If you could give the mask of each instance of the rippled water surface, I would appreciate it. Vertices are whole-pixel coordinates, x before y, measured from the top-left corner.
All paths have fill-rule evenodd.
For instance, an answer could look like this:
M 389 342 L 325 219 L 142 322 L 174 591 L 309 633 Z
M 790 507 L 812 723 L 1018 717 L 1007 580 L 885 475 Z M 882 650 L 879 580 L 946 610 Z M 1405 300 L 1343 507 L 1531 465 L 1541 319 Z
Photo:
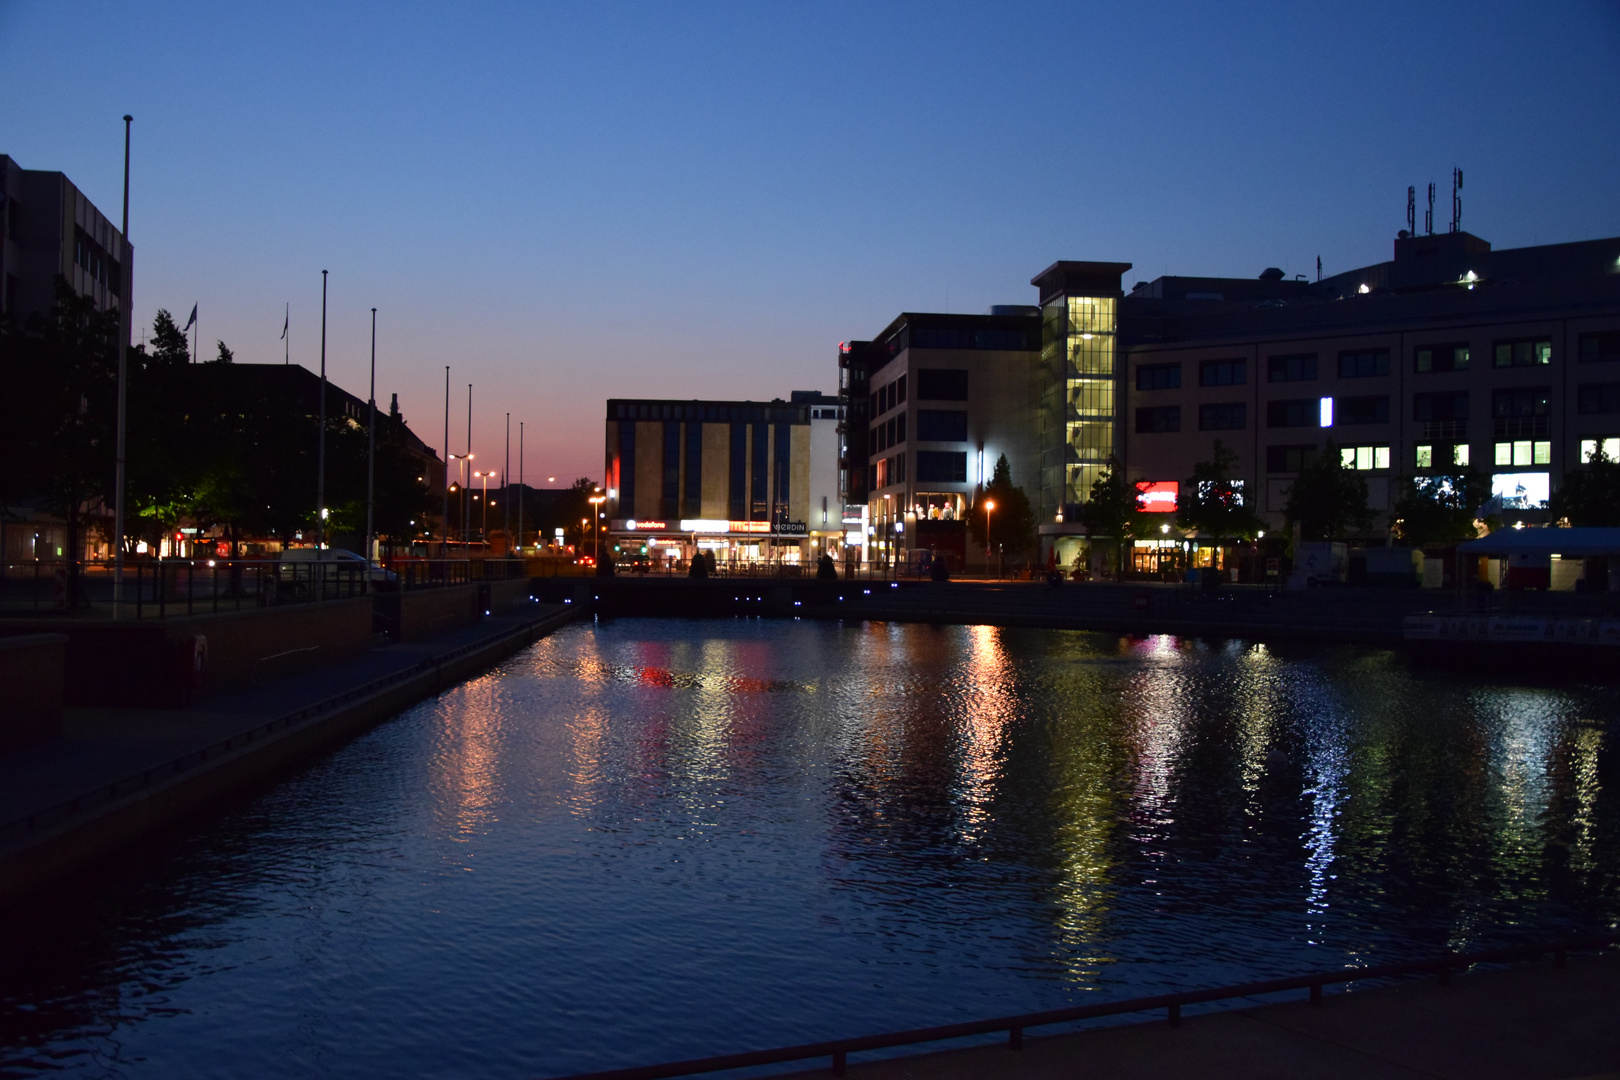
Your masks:
M 1274 976 L 1611 926 L 1617 918 L 1616 706 L 1611 693 L 1415 675 L 1391 653 L 1337 649 L 1284 655 L 1261 646 L 986 628 L 784 622 L 627 620 L 562 630 L 491 672 L 366 734 L 312 767 L 6 919 L 0 991 L 0 1067 L 7 1075 L 525 1077 L 609 1068 Z

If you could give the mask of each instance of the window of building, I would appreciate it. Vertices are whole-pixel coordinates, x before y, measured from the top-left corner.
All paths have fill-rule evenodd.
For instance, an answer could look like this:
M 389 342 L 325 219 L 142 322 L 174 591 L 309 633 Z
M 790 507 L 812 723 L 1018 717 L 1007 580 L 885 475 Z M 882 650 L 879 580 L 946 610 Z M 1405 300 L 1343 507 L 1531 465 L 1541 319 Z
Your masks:
M 680 461 L 681 442 L 680 435 L 681 425 L 679 421 L 665 420 L 663 425 L 662 489 L 658 513 L 660 518 L 679 517 Z
M 1246 402 L 1209 404 L 1199 406 L 1199 430 L 1204 431 L 1231 430 L 1243 430 L 1246 426 Z
M 1181 365 L 1177 363 L 1141 365 L 1136 369 L 1136 390 L 1141 391 L 1176 389 L 1181 386 Z
M 1468 370 L 1470 365 L 1470 350 L 1466 344 L 1421 345 L 1414 352 L 1414 371 L 1418 373 L 1430 373 Z
M 923 368 L 917 370 L 918 377 L 917 390 L 919 399 L 941 401 L 968 401 L 968 374 L 967 370 L 931 369 Z
M 1413 407 L 1412 420 L 1421 422 L 1444 421 L 1467 421 L 1469 412 L 1469 394 L 1465 392 L 1429 393 L 1413 394 Z
M 1201 361 L 1199 367 L 1199 386 L 1215 386 L 1244 385 L 1246 381 L 1246 360 L 1242 358 Z
M 1384 349 L 1343 352 L 1339 354 L 1338 373 L 1340 378 L 1359 378 L 1389 375 L 1389 351 Z
M 769 520 L 769 424 L 756 422 L 752 427 L 751 507 L 750 520 Z
M 1030 336 L 1021 330 L 918 326 L 911 329 L 910 345 L 916 348 L 1009 351 L 1026 351 L 1035 348 L 1030 343 Z
M 922 441 L 944 441 L 961 442 L 967 440 L 968 416 L 966 410 L 945 410 L 919 409 L 918 414 L 917 438 Z
M 896 404 L 904 403 L 907 399 L 907 374 L 901 374 L 894 384 L 896 391 Z
M 1497 419 L 1539 417 L 1550 415 L 1550 387 L 1528 387 L 1498 390 L 1492 393 L 1492 416 Z
M 1266 416 L 1268 428 L 1318 427 L 1319 403 L 1317 399 L 1307 399 L 1272 401 L 1267 403 Z
M 1605 457 L 1611 461 L 1620 461 L 1620 437 L 1602 437 L 1581 440 L 1579 459 L 1583 464 L 1590 461 L 1600 448 Z
M 1620 412 L 1620 383 L 1589 383 L 1579 385 L 1577 391 L 1577 412 L 1584 415 L 1594 415 Z
M 1387 423 L 1390 419 L 1388 395 L 1349 397 L 1340 399 L 1337 408 L 1337 423 L 1341 425 L 1365 425 Z
M 1266 453 L 1267 471 L 1273 473 L 1297 473 L 1310 464 L 1315 458 L 1319 451 L 1315 445 L 1277 445 L 1268 447 Z
M 1317 377 L 1317 354 L 1285 354 L 1268 357 L 1268 378 L 1269 382 L 1314 381 Z
M 1135 432 L 1143 434 L 1176 432 L 1180 431 L 1180 406 L 1142 407 L 1136 410 Z
M 1551 340 L 1546 338 L 1529 338 L 1495 342 L 1493 366 L 1497 368 L 1544 366 L 1550 364 L 1551 354 Z
M 635 516 L 636 436 L 636 425 L 632 422 L 620 422 L 619 427 L 619 507 L 622 515 L 628 517 Z
M 920 483 L 967 483 L 967 451 L 924 451 L 916 452 L 917 463 L 916 480 Z
M 1364 471 L 1369 470 L 1387 470 L 1390 466 L 1390 446 L 1355 446 L 1340 448 L 1341 463 L 1344 468 Z
M 689 422 L 685 427 L 684 492 L 684 507 L 683 516 L 691 518 L 702 517 L 702 443 L 703 425 L 698 422 Z
M 1436 444 L 1425 443 L 1415 446 L 1415 463 L 1417 468 L 1431 468 L 1437 465 L 1443 467 L 1448 464 L 1455 466 L 1467 466 L 1470 462 L 1469 445 L 1465 443 L 1440 443 Z
M 1620 361 L 1620 331 L 1582 333 L 1579 338 L 1579 361 L 1583 363 Z
M 1494 465 L 1499 466 L 1521 466 L 1543 464 L 1550 464 L 1550 441 L 1522 440 L 1496 442 L 1494 449 Z

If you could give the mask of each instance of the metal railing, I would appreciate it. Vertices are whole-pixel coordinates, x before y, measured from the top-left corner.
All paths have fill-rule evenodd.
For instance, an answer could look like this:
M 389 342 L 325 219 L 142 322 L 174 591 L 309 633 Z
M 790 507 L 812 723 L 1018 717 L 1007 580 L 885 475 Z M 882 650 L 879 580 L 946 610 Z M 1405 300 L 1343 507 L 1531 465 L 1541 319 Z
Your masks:
M 1450 952 L 1423 960 L 1355 968 L 1192 991 L 1148 996 L 1118 1001 L 758 1051 L 744 1052 L 670 1063 L 571 1075 L 558 1080 L 653 1080 L 830 1057 L 833 1076 L 845 1076 L 849 1054 L 1005 1032 L 1009 1050 L 1022 1050 L 1024 1031 L 1029 1028 L 1165 1009 L 1169 1026 L 1179 1026 L 1183 1007 L 1239 998 L 1306 989 L 1312 1006 L 1322 1006 L 1325 988 L 1359 981 L 1417 975 L 1434 975 L 1443 986 L 1448 984 L 1451 973 L 1477 965 L 1553 956 L 1557 967 L 1563 967 L 1570 952 L 1598 950 L 1620 942 L 1620 932 L 1526 946 L 1464 953 Z

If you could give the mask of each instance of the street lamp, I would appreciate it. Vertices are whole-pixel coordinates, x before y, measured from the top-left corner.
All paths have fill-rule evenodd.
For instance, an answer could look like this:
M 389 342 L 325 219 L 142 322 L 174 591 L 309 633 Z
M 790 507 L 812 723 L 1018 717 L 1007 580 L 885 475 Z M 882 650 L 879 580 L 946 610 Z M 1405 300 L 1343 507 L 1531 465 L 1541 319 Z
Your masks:
M 460 484 L 463 508 L 465 507 L 466 467 L 469 460 L 474 456 L 470 453 L 460 455 L 451 452 L 448 456 L 450 462 L 459 462 L 457 468 L 461 471 L 462 477 Z M 452 482 L 447 484 L 446 504 L 448 502 L 448 494 L 456 490 L 458 485 Z M 465 528 L 463 534 L 464 545 L 468 539 Z M 446 526 L 447 535 L 449 530 L 447 521 Z M 465 513 L 462 518 L 465 522 Z
M 592 520 L 594 545 L 594 560 L 599 571 L 601 562 L 600 557 L 600 506 L 606 501 L 606 497 L 598 487 L 592 496 L 587 499 L 593 506 Z
M 987 500 L 985 505 L 986 507 L 986 548 L 987 570 L 992 551 L 991 536 L 991 512 L 995 509 L 995 504 L 993 500 Z
M 482 505 L 481 541 L 487 545 L 487 516 L 488 500 L 487 496 L 488 480 L 497 474 L 493 469 L 488 471 L 474 471 L 473 476 L 482 479 Z

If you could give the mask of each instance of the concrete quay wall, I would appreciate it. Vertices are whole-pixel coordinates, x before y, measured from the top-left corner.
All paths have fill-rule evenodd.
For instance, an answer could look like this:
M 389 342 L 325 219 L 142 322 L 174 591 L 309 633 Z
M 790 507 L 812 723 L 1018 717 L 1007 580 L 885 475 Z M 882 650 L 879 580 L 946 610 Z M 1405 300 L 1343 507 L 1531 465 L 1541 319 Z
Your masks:
M 11 900 L 84 867 L 215 802 L 241 794 L 245 789 L 336 745 L 463 680 L 574 619 L 572 608 L 521 619 L 504 631 L 450 647 L 409 666 L 195 748 L 161 766 L 87 787 L 74 796 L 39 808 L 22 818 L 0 823 L 0 901 Z
M 63 717 L 64 674 L 67 636 L 59 634 L 33 634 L 0 638 L 0 753 L 14 752 L 61 736 Z

